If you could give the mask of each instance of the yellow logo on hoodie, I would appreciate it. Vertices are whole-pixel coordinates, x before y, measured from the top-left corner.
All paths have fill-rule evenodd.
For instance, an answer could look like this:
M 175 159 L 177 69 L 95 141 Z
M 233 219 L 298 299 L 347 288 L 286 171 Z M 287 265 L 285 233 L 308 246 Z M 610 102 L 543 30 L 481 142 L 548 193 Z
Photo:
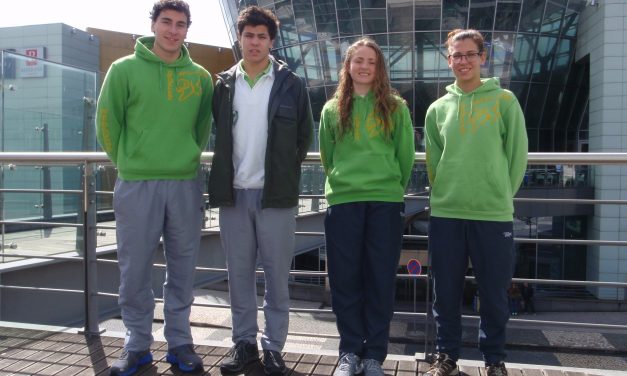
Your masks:
M 203 92 L 202 87 L 201 78 L 202 74 L 200 72 L 188 71 L 177 72 L 175 93 L 178 95 L 178 101 L 183 102 L 193 96 L 201 96 Z M 168 100 L 173 100 L 174 98 L 173 90 L 174 84 L 174 74 L 172 71 L 168 71 L 167 75 L 168 95 Z

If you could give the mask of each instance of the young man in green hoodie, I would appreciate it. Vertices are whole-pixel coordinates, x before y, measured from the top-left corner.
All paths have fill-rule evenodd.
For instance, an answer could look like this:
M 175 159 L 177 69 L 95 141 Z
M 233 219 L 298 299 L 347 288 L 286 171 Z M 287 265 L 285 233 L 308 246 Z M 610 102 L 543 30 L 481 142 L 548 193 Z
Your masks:
M 498 78 L 480 79 L 481 65 L 487 60 L 483 37 L 478 31 L 457 29 L 448 34 L 448 63 L 456 78 L 455 83 L 447 87 L 447 94 L 433 103 L 427 111 L 425 122 L 427 167 L 431 186 L 429 246 L 435 296 L 433 309 L 437 328 L 436 347 L 437 355 L 427 376 L 456 375 L 461 342 L 461 303 L 466 272 L 470 258 L 481 298 L 479 347 L 484 357 L 487 376 L 507 376 L 504 360 L 505 329 L 509 316 L 507 293 L 511 281 L 514 263 L 513 228 L 513 198 L 521 184 L 527 164 L 527 137 L 524 117 L 518 101 L 512 92 L 500 88 Z
M 118 170 L 118 178 L 115 185 L 113 202 L 116 219 L 116 229 L 120 275 L 119 303 L 127 333 L 121 357 L 111 367 L 110 374 L 127 376 L 135 373 L 140 366 L 151 362 L 152 326 L 155 305 L 151 279 L 153 256 L 162 235 L 166 264 L 166 280 L 163 291 L 165 324 L 164 334 L 168 344 L 167 360 L 186 373 L 202 369 L 202 360 L 194 352 L 189 319 L 193 295 L 193 278 L 200 241 L 200 234 L 204 213 L 201 181 L 197 178 L 201 152 L 207 144 L 211 123 L 211 102 L 213 87 L 210 73 L 192 61 L 184 43 L 191 20 L 188 3 L 178 0 L 160 0 L 154 4 L 151 14 L 153 36 L 138 38 L 135 47 L 135 53 L 120 59 L 112 64 L 105 78 L 98 102 L 96 121 L 98 141 Z

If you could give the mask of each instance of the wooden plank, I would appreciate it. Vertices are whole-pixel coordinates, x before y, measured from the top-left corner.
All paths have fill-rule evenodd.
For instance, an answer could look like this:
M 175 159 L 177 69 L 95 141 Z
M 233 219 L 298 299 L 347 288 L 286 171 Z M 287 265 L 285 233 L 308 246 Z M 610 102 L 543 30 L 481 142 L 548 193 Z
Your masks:
M 461 373 L 470 376 L 480 376 L 480 373 L 479 368 L 481 368 L 476 366 L 458 365 L 458 368 Z
M 544 373 L 539 369 L 523 369 L 522 372 L 523 376 L 544 376 Z
M 396 375 L 399 376 L 405 376 L 416 375 L 417 373 L 417 369 L 418 363 L 415 361 L 398 361 Z
M 423 361 L 419 361 L 417 367 L 419 373 L 425 373 L 429 370 L 430 366 L 430 363 Z
M 294 368 L 292 374 L 310 375 L 313 371 L 318 363 L 321 357 L 320 355 L 308 354 L 304 354 L 298 363 Z
M 544 370 L 545 376 L 564 376 L 564 374 L 562 371 L 556 370 Z
M 336 356 L 324 355 L 319 359 L 318 363 L 312 373 L 312 375 L 321 376 L 325 376 L 332 375 L 338 361 L 338 357 Z
M 382 367 L 383 371 L 385 375 L 394 375 L 396 372 L 397 365 L 397 361 L 394 361 L 387 359 L 383 362 Z

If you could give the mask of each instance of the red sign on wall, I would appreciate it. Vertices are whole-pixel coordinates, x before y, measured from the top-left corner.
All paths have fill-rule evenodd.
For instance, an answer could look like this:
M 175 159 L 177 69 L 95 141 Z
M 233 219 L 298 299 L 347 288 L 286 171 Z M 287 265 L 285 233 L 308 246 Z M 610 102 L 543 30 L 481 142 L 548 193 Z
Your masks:
M 33 47 L 29 48 L 18 48 L 16 52 L 34 59 L 30 59 L 26 58 L 17 60 L 17 78 L 45 77 L 45 68 L 44 64 L 40 59 L 46 58 L 44 57 L 45 47 Z

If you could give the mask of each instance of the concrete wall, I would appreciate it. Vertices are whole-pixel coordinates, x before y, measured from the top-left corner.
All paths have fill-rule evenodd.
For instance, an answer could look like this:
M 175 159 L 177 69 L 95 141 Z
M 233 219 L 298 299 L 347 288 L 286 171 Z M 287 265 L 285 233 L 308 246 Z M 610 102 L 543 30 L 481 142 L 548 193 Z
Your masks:
M 576 58 L 580 59 L 589 54 L 590 61 L 589 136 L 589 152 L 627 152 L 627 47 L 627 3 L 623 0 L 598 0 L 598 6 L 589 6 L 581 13 Z M 588 254 L 588 268 L 587 272 L 589 280 L 627 282 L 627 247 L 607 246 L 590 246 Z M 627 206 L 609 205 L 596 205 L 590 232 L 590 239 L 617 240 L 627 240 Z M 598 166 L 594 168 L 595 194 L 596 199 L 627 199 L 627 166 Z M 608 299 L 623 299 L 627 297 L 623 289 L 607 288 L 599 288 L 590 290 L 598 297 Z

